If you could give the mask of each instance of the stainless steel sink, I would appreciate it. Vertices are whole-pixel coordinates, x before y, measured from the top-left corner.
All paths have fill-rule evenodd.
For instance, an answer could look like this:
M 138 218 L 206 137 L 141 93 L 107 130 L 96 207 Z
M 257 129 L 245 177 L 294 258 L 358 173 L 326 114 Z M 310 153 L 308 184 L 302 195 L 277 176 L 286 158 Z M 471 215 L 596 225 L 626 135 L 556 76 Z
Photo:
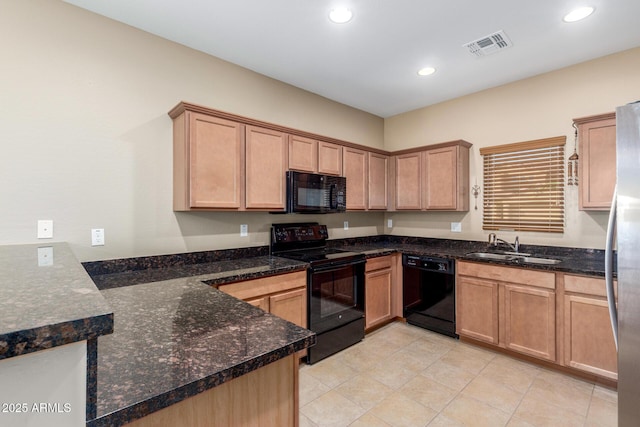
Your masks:
M 543 258 L 528 256 L 531 254 L 523 254 L 519 255 L 515 253 L 503 254 L 494 253 L 488 252 L 474 252 L 466 254 L 466 256 L 476 258 L 482 259 L 497 260 L 512 261 L 522 263 L 553 265 L 557 264 L 561 262 L 561 260 L 548 258 Z
M 514 258 L 514 256 L 512 255 L 501 254 L 482 252 L 477 252 L 473 253 L 468 253 L 467 256 L 471 257 L 484 259 L 503 260 L 510 260 Z
M 561 261 L 557 259 L 544 258 L 530 257 L 518 257 L 518 260 L 525 263 L 540 264 L 550 265 L 554 265 L 560 263 Z

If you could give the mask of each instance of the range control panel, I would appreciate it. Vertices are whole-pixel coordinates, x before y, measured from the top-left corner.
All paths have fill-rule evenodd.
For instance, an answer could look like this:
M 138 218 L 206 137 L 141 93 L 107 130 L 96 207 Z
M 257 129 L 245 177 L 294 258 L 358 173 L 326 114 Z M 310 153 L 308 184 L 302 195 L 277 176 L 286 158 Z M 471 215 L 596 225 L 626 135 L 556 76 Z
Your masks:
M 301 224 L 273 224 L 272 229 L 272 238 L 275 243 L 284 243 L 305 242 L 316 241 L 320 242 L 328 239 L 328 233 L 326 225 L 322 225 L 315 223 L 305 223 Z

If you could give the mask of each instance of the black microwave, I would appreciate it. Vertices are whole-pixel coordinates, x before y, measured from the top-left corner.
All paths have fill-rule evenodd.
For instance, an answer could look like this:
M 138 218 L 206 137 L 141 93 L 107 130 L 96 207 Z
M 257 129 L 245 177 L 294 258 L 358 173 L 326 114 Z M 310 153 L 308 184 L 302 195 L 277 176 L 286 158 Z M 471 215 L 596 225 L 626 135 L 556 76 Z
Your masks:
M 346 178 L 343 177 L 291 171 L 286 171 L 287 191 L 287 213 L 327 213 L 344 212 L 346 209 Z

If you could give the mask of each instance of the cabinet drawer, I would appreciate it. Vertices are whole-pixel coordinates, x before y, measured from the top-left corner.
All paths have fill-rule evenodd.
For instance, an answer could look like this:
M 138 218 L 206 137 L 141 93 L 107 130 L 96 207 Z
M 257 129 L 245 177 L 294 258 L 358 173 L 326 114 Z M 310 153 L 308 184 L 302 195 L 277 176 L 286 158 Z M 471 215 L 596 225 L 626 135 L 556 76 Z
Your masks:
M 250 280 L 229 284 L 219 286 L 218 289 L 235 297 L 243 300 L 252 299 L 261 296 L 306 286 L 306 271 L 290 273 Z
M 569 275 L 564 275 L 564 283 L 565 291 L 592 295 L 606 297 L 606 288 L 605 279 L 598 277 L 592 277 Z M 617 281 L 614 280 L 614 292 L 617 298 Z
M 477 263 L 463 262 L 459 262 L 457 266 L 458 274 L 499 281 L 534 286 L 550 289 L 555 289 L 555 273 L 551 272 L 538 271 L 519 268 L 504 267 Z
M 368 259 L 365 266 L 366 272 L 368 272 L 392 267 L 392 256 L 382 256 Z

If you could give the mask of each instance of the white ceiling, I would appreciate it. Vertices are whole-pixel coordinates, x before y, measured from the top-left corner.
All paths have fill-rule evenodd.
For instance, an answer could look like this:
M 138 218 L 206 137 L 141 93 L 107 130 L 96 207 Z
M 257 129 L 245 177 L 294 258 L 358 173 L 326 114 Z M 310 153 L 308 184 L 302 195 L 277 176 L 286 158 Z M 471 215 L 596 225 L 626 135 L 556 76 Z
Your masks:
M 250 0 L 65 0 L 70 3 L 328 98 L 382 117 L 387 117 L 627 49 L 640 46 L 640 0 Z M 462 45 L 501 30 L 505 32 L 514 46 L 484 57 L 475 57 Z M 576 6 L 595 5 L 595 13 L 583 21 L 567 24 L 562 21 L 562 16 Z M 348 24 L 334 24 L 328 20 L 329 9 L 346 4 L 355 14 Z M 419 77 L 416 71 L 427 64 L 438 68 L 433 76 Z

